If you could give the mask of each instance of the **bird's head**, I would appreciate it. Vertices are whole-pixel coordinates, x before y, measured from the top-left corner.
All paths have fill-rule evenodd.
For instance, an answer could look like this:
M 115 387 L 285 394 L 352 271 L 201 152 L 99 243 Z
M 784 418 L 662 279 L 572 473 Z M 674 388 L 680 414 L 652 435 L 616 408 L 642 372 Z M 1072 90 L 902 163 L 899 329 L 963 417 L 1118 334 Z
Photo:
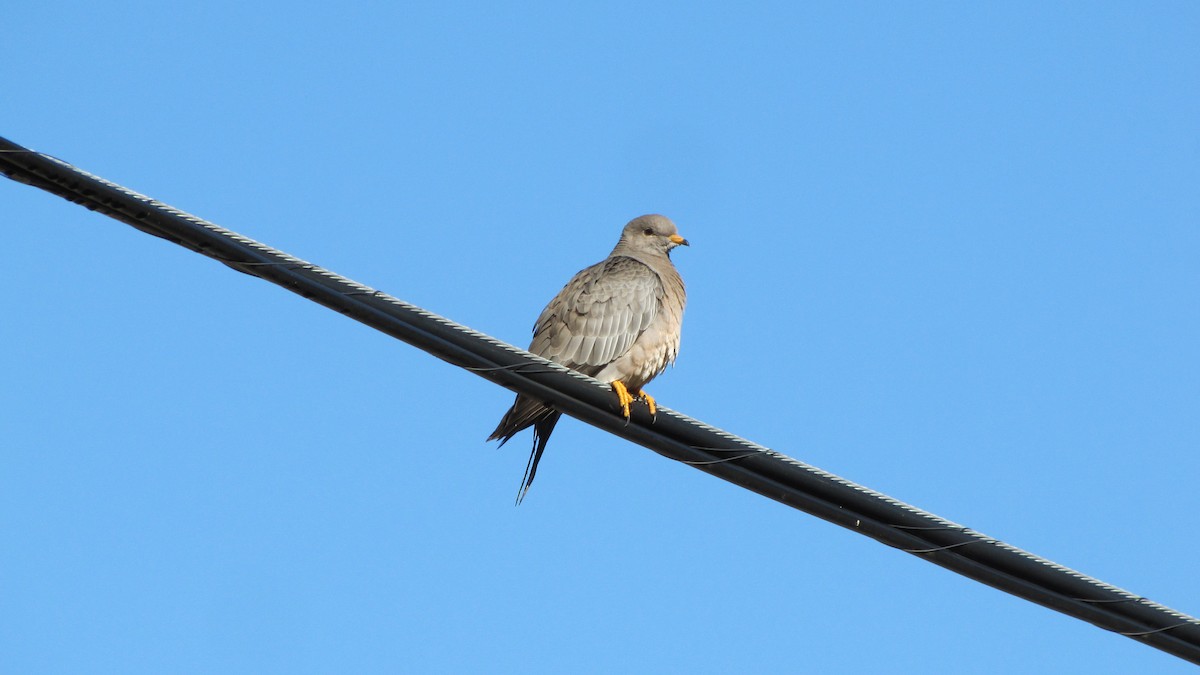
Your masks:
M 668 255 L 669 251 L 677 246 L 686 246 L 690 243 L 679 235 L 675 224 L 663 215 L 651 214 L 641 216 L 632 220 L 624 227 L 618 247 L 634 253 Z

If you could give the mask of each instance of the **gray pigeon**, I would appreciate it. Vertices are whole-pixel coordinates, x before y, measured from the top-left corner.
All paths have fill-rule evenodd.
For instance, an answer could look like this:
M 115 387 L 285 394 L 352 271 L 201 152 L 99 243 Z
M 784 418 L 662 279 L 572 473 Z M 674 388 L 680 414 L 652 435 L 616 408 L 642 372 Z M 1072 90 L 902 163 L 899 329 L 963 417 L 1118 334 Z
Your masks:
M 662 215 L 644 215 L 626 224 L 615 248 L 606 259 L 577 273 L 539 315 L 534 328 L 534 337 L 528 351 L 609 384 L 616 394 L 624 417 L 630 417 L 630 406 L 637 397 L 645 401 L 652 416 L 656 411 L 655 400 L 641 389 L 677 358 L 686 293 L 683 282 L 668 255 L 677 245 L 688 245 L 672 221 Z M 501 439 L 501 446 L 522 430 L 534 426 L 533 448 L 516 502 L 520 503 L 529 489 L 549 437 L 562 414 L 538 400 L 520 393 L 488 440 Z

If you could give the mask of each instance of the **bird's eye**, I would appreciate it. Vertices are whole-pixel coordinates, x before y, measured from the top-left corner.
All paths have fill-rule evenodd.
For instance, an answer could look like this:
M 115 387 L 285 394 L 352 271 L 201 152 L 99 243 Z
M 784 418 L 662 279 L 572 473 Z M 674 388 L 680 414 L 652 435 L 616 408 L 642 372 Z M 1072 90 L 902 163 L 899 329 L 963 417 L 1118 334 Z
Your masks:
M 652 228 L 647 228 L 643 230 L 643 234 L 648 236 L 653 234 L 654 232 Z

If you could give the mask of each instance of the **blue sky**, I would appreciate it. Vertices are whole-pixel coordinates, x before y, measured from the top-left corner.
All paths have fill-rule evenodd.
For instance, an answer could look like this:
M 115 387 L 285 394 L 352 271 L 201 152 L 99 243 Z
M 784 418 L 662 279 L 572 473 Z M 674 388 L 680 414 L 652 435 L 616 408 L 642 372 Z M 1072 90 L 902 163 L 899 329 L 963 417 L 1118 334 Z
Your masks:
M 606 256 L 625 220 L 648 211 L 670 215 L 693 244 L 674 255 L 690 292 L 679 364 L 649 387 L 663 404 L 1185 612 L 1199 613 L 1200 442 L 1200 136 L 1200 10 L 1194 3 L 814 4 L 479 4 L 88 3 L 21 3 L 6 10 L 0 134 L 522 347 L 537 312 L 575 271 Z M 34 189 L 0 183 L 6 281 L 0 293 L 5 450 L 0 461 L 0 670 L 17 673 L 502 672 L 1192 672 L 1175 658 L 993 590 L 569 420 L 559 424 L 527 501 L 513 508 L 529 437 L 499 449 L 483 441 L 511 401 L 508 392 L 291 294 Z

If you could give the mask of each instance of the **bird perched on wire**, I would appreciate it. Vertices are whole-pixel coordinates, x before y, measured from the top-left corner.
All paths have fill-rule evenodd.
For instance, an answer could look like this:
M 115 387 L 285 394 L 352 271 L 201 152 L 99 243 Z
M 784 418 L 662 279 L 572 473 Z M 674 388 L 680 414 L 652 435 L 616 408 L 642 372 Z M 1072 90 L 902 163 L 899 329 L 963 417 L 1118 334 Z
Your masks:
M 623 416 L 628 419 L 632 402 L 643 400 L 652 415 L 656 413 L 656 401 L 641 389 L 675 360 L 679 348 L 682 317 L 686 300 L 685 286 L 669 256 L 674 247 L 688 244 L 670 219 L 654 214 L 637 217 L 624 226 L 617 245 L 606 259 L 577 273 L 544 309 L 536 321 L 530 352 L 609 384 L 616 394 Z M 561 413 L 535 398 L 520 394 L 487 440 L 501 439 L 501 446 L 525 428 L 534 427 L 533 447 L 516 503 L 522 502 L 533 480 L 543 451 Z

